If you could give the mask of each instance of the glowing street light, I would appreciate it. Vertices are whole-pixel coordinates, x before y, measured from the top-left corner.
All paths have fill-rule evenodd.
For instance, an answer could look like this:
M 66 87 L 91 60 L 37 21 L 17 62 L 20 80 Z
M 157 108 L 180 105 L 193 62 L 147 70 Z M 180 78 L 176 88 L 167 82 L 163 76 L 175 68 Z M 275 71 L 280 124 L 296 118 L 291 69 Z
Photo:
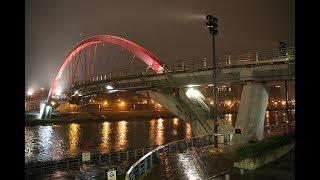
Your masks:
M 114 88 L 112 86 L 108 85 L 106 87 L 107 90 L 113 90 Z
M 33 95 L 33 93 L 34 93 L 32 89 L 29 89 L 27 92 L 28 97 L 29 96 Z

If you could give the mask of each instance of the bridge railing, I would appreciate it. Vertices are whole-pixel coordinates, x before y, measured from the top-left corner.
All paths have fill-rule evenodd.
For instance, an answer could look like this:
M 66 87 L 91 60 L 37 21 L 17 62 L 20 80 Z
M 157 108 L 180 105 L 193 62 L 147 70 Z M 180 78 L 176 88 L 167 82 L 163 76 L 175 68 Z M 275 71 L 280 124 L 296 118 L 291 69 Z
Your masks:
M 127 171 L 125 179 L 128 180 L 134 180 L 144 175 L 150 170 L 159 162 L 159 158 L 161 154 L 166 154 L 166 155 L 184 151 L 185 150 L 190 149 L 193 147 L 198 147 L 205 146 L 213 144 L 213 136 L 211 135 L 206 135 L 208 136 L 194 137 L 190 139 L 185 139 L 177 141 L 172 142 L 168 144 L 160 146 L 146 154 L 131 166 L 129 170 Z
M 226 55 L 224 60 L 218 59 L 216 66 L 219 68 L 241 66 L 253 65 L 270 64 L 268 63 L 285 62 L 295 60 L 295 51 L 294 47 L 286 48 L 286 51 L 275 50 L 261 51 L 253 52 L 237 53 Z M 185 71 L 191 71 L 204 70 L 212 68 L 212 60 L 204 59 L 181 60 L 174 63 L 169 64 L 165 65 L 164 73 L 171 73 Z M 128 68 L 129 69 L 123 69 L 119 71 L 111 73 L 94 76 L 91 80 L 76 82 L 75 85 L 79 85 L 84 84 L 88 82 L 96 81 L 111 80 L 119 78 L 138 77 L 142 77 L 148 75 L 157 74 L 149 69 L 144 69 L 139 71 Z

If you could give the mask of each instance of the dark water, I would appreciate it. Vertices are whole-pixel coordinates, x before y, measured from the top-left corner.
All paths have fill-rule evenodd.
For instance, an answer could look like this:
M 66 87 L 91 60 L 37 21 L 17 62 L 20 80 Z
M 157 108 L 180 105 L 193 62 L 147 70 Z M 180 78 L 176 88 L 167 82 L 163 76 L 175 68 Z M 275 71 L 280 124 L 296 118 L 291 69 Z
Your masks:
M 193 134 L 190 125 L 178 118 L 166 119 L 158 118 L 160 119 L 142 120 L 129 120 L 81 123 L 75 123 L 54 125 L 25 127 L 25 161 L 44 161 L 52 159 L 55 160 L 67 157 L 73 157 L 79 155 L 84 151 L 87 151 L 105 153 L 139 148 L 165 144 L 172 141 L 188 138 L 192 138 Z M 266 127 L 274 125 L 285 124 L 287 120 L 281 111 L 275 111 L 271 112 L 267 112 L 265 123 Z M 234 125 L 236 117 L 234 114 L 228 114 L 224 116 L 230 123 Z M 290 121 L 294 120 L 294 111 L 292 111 Z

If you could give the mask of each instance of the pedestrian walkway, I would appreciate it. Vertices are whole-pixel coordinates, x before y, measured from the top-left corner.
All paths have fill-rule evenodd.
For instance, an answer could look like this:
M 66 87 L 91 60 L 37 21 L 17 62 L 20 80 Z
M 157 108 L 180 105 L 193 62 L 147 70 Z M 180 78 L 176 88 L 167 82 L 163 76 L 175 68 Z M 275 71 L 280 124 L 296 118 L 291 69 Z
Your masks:
M 229 145 L 219 145 L 224 153 L 220 155 L 215 155 L 212 153 L 213 145 L 199 148 L 195 148 L 182 153 L 178 153 L 173 155 L 167 156 L 160 156 L 160 164 L 153 168 L 147 175 L 144 179 L 149 179 L 156 180 L 165 179 L 172 180 L 177 179 L 181 180 L 198 179 L 207 179 L 215 175 L 231 170 L 233 166 L 234 157 L 231 151 L 233 150 L 233 146 Z

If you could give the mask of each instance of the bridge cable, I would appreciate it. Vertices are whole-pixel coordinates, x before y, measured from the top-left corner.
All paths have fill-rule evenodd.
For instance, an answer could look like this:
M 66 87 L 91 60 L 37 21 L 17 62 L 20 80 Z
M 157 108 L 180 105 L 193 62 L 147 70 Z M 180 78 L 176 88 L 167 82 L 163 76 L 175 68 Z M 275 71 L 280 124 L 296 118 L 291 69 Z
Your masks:
M 91 74 L 93 77 L 94 64 L 96 56 L 96 52 L 98 43 L 95 44 L 94 55 L 91 69 Z
M 79 59 L 82 70 L 83 77 L 85 80 L 85 74 L 84 69 L 83 65 L 84 66 L 82 63 L 81 53 L 82 49 L 80 49 L 79 54 Z
M 76 76 L 77 68 L 79 63 L 79 59 L 78 62 L 76 58 L 75 60 L 76 65 L 75 68 L 74 73 L 72 78 L 72 82 L 73 84 Z
M 88 79 L 92 78 L 91 77 L 91 70 L 90 72 L 91 68 L 90 56 L 91 46 L 88 46 L 87 50 L 88 49 L 87 55 L 88 63 L 88 73 L 87 71 L 88 75 Z

